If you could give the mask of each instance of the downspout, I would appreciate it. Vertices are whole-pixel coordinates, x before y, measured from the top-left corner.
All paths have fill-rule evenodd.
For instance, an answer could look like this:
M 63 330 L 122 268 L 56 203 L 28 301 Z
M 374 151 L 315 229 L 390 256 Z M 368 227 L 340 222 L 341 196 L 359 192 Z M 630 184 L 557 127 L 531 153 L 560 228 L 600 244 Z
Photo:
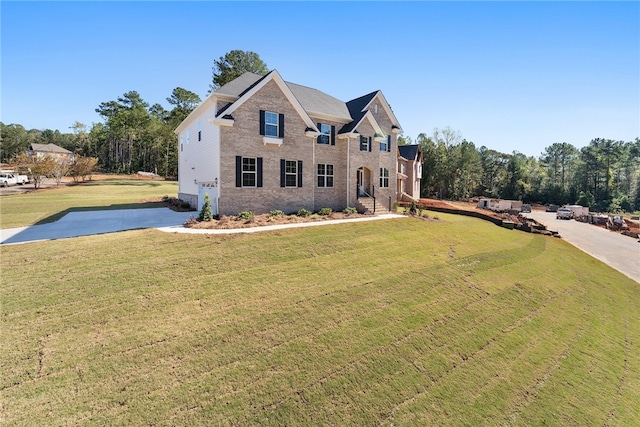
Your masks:
M 220 210 L 219 203 L 221 196 L 221 186 L 222 182 L 221 175 L 221 152 L 222 140 L 221 142 L 222 135 L 222 131 L 220 126 L 216 126 L 215 128 L 217 135 L 217 141 L 218 145 L 217 150 L 217 173 L 219 176 L 214 178 L 217 180 L 217 189 L 216 210 L 216 214 L 220 217 Z
M 349 201 L 350 187 L 350 138 L 351 137 L 347 136 L 347 186 L 346 192 L 347 202 L 347 207 L 350 207 Z
M 312 171 L 315 175 L 317 168 L 315 156 L 315 150 L 316 142 L 317 141 L 313 140 L 312 145 L 313 146 L 312 153 Z M 312 180 L 312 186 L 313 208 L 313 212 L 317 211 L 316 210 L 316 208 L 315 189 L 317 184 L 313 178 Z

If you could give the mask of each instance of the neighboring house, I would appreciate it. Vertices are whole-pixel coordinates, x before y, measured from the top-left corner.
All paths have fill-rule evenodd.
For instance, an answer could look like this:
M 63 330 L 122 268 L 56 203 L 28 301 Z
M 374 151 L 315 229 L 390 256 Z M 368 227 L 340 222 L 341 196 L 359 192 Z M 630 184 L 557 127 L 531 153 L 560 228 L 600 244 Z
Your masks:
M 421 151 L 418 145 L 406 145 L 402 146 L 398 146 L 397 186 L 398 190 L 398 201 L 405 201 L 418 200 L 420 197 L 420 193 L 423 159 Z
M 45 144 L 32 143 L 29 146 L 27 154 L 31 157 L 35 157 L 39 159 L 49 156 L 59 161 L 72 161 L 76 155 L 70 151 L 51 143 Z
M 175 130 L 179 138 L 179 198 L 201 210 L 205 193 L 209 195 L 215 214 L 233 215 L 243 211 L 265 213 L 276 209 L 291 213 L 303 208 L 312 211 L 327 207 L 337 210 L 355 206 L 359 211 L 386 211 L 398 198 L 397 177 L 397 135 L 402 131 L 399 123 L 381 91 L 376 91 L 346 103 L 315 89 L 287 82 L 275 70 L 263 76 L 247 72 L 211 93 Z

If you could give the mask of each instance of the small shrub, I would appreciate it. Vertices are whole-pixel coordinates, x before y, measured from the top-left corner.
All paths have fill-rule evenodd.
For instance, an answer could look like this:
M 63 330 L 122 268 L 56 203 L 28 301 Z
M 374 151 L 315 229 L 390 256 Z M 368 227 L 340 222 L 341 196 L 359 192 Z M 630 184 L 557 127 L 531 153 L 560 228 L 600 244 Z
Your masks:
M 281 210 L 273 210 L 269 212 L 270 217 L 271 216 L 283 216 L 286 214 Z
M 327 216 L 331 214 L 333 212 L 331 208 L 325 207 L 327 208 L 321 208 L 318 213 L 319 215 L 323 216 Z
M 183 226 L 186 228 L 191 228 L 197 224 L 198 222 L 197 218 L 191 217 L 189 219 L 184 222 Z
M 205 194 L 204 199 L 204 201 L 202 209 L 198 218 L 198 221 L 204 222 L 205 221 L 209 221 L 213 220 L 213 215 L 210 198 L 208 194 Z
M 299 210 L 298 209 L 297 216 L 303 217 L 307 217 L 313 214 L 312 213 L 312 212 L 303 208 Z
M 249 220 L 253 219 L 255 216 L 255 214 L 253 212 L 249 211 L 243 211 L 238 214 L 238 216 L 240 219 Z
M 404 213 L 407 214 L 413 215 L 422 216 L 422 213 L 423 209 L 420 205 L 419 206 L 415 200 L 412 200 L 410 205 L 405 207 L 404 209 Z
M 354 207 L 348 207 L 344 209 L 343 212 L 344 213 L 348 215 L 352 214 L 356 214 L 357 213 L 357 209 Z

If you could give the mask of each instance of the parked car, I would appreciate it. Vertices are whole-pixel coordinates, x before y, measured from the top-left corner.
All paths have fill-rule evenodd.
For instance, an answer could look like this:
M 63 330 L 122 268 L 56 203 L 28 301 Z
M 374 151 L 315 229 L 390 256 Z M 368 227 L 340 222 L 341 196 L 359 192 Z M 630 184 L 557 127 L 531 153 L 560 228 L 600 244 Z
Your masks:
M 521 212 L 524 213 L 530 213 L 531 211 L 531 205 L 527 204 L 524 204 L 523 203 Z
M 573 216 L 573 211 L 570 209 L 562 207 L 564 208 L 558 208 L 556 215 L 556 219 L 572 219 L 574 215 Z
M 12 175 L 14 174 L 6 173 L 0 173 L 0 186 L 5 187 L 10 186 L 17 185 L 17 179 Z

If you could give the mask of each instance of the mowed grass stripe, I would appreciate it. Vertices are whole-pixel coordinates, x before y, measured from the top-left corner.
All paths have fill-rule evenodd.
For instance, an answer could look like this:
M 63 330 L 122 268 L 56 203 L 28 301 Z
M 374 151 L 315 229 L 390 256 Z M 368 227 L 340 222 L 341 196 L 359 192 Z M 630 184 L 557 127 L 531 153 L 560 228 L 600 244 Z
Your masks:
M 568 379 L 581 378 L 582 367 L 570 364 L 575 352 L 583 352 L 605 386 L 608 397 L 593 405 L 593 418 L 622 424 L 636 418 L 627 405 L 638 396 L 638 316 L 618 313 L 598 322 L 600 311 L 618 305 L 629 309 L 639 302 L 637 285 L 556 239 L 508 231 L 480 221 L 441 215 L 442 222 L 403 220 L 230 237 L 168 235 L 150 230 L 91 237 L 2 249 L 3 337 L 15 344 L 0 351 L 3 380 L 2 398 L 6 424 L 63 423 L 180 425 L 187 424 L 300 425 L 317 424 L 366 425 L 433 420 L 432 424 L 535 424 L 554 410 L 567 412 L 566 424 L 582 419 L 565 408 L 579 404 L 566 395 L 546 394 L 551 386 L 566 392 Z M 601 354 L 584 339 L 595 331 L 596 342 L 606 339 L 608 330 L 626 322 L 615 342 Z M 44 277 L 48 268 L 56 272 L 48 282 L 30 281 L 29 276 Z M 594 394 L 595 386 L 584 379 L 581 392 Z M 615 357 L 615 367 L 606 367 L 608 357 Z M 31 261 L 23 264 L 5 255 Z M 34 248 L 48 261 L 40 262 Z

